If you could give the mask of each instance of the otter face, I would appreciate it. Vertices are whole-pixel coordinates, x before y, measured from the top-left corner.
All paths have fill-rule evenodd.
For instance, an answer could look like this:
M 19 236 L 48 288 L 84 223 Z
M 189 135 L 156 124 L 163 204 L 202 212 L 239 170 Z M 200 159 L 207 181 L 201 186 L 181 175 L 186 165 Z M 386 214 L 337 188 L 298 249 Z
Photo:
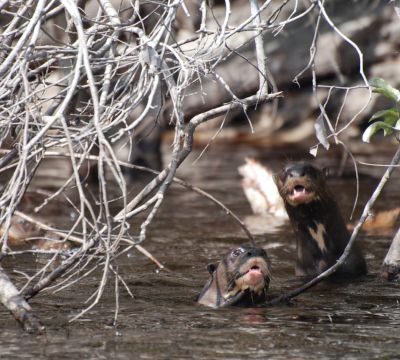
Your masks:
M 229 274 L 235 282 L 234 291 L 242 291 L 249 290 L 259 296 L 265 288 L 268 287 L 270 279 L 270 264 L 266 253 L 263 249 L 259 248 L 238 247 L 229 254 L 228 259 L 227 275 Z
M 308 204 L 314 201 L 320 200 L 321 193 L 318 189 L 325 189 L 325 177 L 322 171 L 306 163 L 299 163 L 286 166 L 275 178 L 278 189 L 285 203 L 286 203 L 294 207 L 303 204 Z
M 19 246 L 24 245 L 28 243 L 28 238 L 38 237 L 43 234 L 38 227 L 33 223 L 27 221 L 15 215 L 11 218 L 11 225 L 8 231 L 8 246 Z M 4 226 L 0 226 L 0 235 L 3 235 L 5 230 Z
M 242 246 L 233 250 L 228 254 L 216 265 L 212 264 L 208 266 L 211 277 L 203 289 L 197 300 L 201 304 L 213 307 L 219 307 L 229 305 L 252 305 L 258 302 L 265 301 L 270 279 L 270 263 L 267 254 L 263 249 Z

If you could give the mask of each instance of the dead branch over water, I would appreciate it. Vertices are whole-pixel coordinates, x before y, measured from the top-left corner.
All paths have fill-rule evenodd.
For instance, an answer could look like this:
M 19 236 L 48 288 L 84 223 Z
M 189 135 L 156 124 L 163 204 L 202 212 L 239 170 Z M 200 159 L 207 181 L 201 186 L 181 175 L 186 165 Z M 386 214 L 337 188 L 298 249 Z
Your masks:
M 7 231 L 26 191 L 34 180 L 42 163 L 53 153 L 63 152 L 68 160 L 69 173 L 64 183 L 44 200 L 41 207 L 65 195 L 77 214 L 69 229 L 55 229 L 38 221 L 42 227 L 57 233 L 61 241 L 73 241 L 80 244 L 79 248 L 67 254 L 61 265 L 49 272 L 46 266 L 30 277 L 21 291 L 27 299 L 46 288 L 56 290 L 73 285 L 96 268 L 101 270 L 98 289 L 92 295 L 89 306 L 74 318 L 78 317 L 99 303 L 110 275 L 118 279 L 117 267 L 111 264 L 122 252 L 120 245 L 136 246 L 146 251 L 140 244 L 146 239 L 147 230 L 153 221 L 180 166 L 191 152 L 196 128 L 205 122 L 233 111 L 241 111 L 247 115 L 248 109 L 282 97 L 271 74 L 265 54 L 265 33 L 277 35 L 289 25 L 311 16 L 316 22 L 315 34 L 310 49 L 310 61 L 302 72 L 311 71 L 313 89 L 321 114 L 316 127 L 319 140 L 325 147 L 332 138 L 339 143 L 337 136 L 348 127 L 368 104 L 370 94 L 363 68 L 363 54 L 356 44 L 337 28 L 325 8 L 324 1 L 284 1 L 242 2 L 243 13 L 238 17 L 231 9 L 231 2 L 226 0 L 217 12 L 206 0 L 196 1 L 171 0 L 150 2 L 134 1 L 76 1 L 70 0 L 0 1 L 0 147 L 10 150 L 1 160 L 1 174 L 7 174 L 0 200 L 0 220 L 5 230 L 0 240 L 3 255 L 10 253 Z M 364 104 L 344 127 L 339 127 L 330 120 L 323 103 L 318 96 L 318 83 L 314 60 L 320 24 L 322 20 L 357 54 L 359 76 L 367 95 Z M 174 129 L 170 162 L 131 199 L 116 149 L 122 147 L 132 150 L 135 146 L 135 137 L 154 131 L 166 122 Z M 219 74 L 218 67 L 234 57 L 243 58 L 239 50 L 252 47 L 258 84 L 252 92 L 230 87 L 228 79 Z M 208 98 L 202 87 L 213 82 L 224 95 L 210 107 L 203 107 L 188 120 L 186 111 L 189 97 Z M 94 164 L 99 188 L 94 201 L 86 190 L 85 176 L 89 164 Z M 129 226 L 132 219 L 143 214 L 147 216 L 138 229 Z M 71 189 L 78 194 L 78 201 L 69 200 L 65 193 Z M 120 210 L 116 215 L 111 206 L 115 198 L 120 199 Z M 357 87 L 341 87 L 346 95 Z M 340 89 L 330 85 L 328 99 L 332 90 Z M 54 286 L 54 280 L 64 279 Z M 113 184 L 113 195 L 108 189 Z
M 111 267 L 110 262 L 118 256 L 120 242 L 143 248 L 138 244 L 145 240 L 147 227 L 151 224 L 180 165 L 190 152 L 196 127 L 201 123 L 232 110 L 241 110 L 275 98 L 280 95 L 263 93 L 241 100 L 232 93 L 232 102 L 213 109 L 185 124 L 182 106 L 189 85 L 215 75 L 213 67 L 220 62 L 226 38 L 232 31 L 228 29 L 229 9 L 226 9 L 226 22 L 221 29 L 209 31 L 207 23 L 209 9 L 204 1 L 193 13 L 193 3 L 189 8 L 180 0 L 148 4 L 108 1 L 76 2 L 68 0 L 52 1 L 41 0 L 37 2 L 9 1 L 1 2 L 2 41 L 0 71 L 0 119 L 2 148 L 13 148 L 2 160 L 2 168 L 11 171 L 0 200 L 2 222 L 4 230 L 1 240 L 3 254 L 9 253 L 8 232 L 18 205 L 35 176 L 39 167 L 49 152 L 60 151 L 69 154 L 70 174 L 64 184 L 43 202 L 42 207 L 71 188 L 78 192 L 79 201 L 73 206 L 78 215 L 70 228 L 58 231 L 36 220 L 41 228 L 57 234 L 64 241 L 80 242 L 80 247 L 66 258 L 56 269 L 46 274 L 46 267 L 28 279 L 23 291 L 25 297 L 30 298 L 69 271 L 68 281 L 59 283 L 65 288 L 79 273 L 97 265 L 90 264 L 96 255 L 103 257 L 100 285 L 86 311 L 93 307 L 102 296 Z M 172 161 L 133 199 L 129 200 L 127 186 L 113 145 L 124 140 L 128 147 L 133 147 L 133 136 L 146 127 L 157 127 L 163 116 L 164 106 L 167 101 L 171 103 L 172 113 L 165 119 L 175 126 L 175 137 L 172 147 Z M 96 156 L 95 164 L 99 190 L 96 206 L 85 190 L 82 172 L 93 152 Z M 180 44 L 177 40 L 176 23 L 187 19 L 191 27 L 195 27 L 201 31 Z M 110 182 L 117 186 L 122 205 L 119 213 L 115 215 L 110 210 L 111 197 L 108 188 Z M 147 212 L 147 219 L 142 223 L 138 236 L 132 238 L 129 221 L 142 212 Z M 200 23 L 190 19 L 190 11 L 193 19 L 200 15 Z M 24 220 L 33 220 L 25 215 Z M 226 86 L 220 77 L 219 82 Z

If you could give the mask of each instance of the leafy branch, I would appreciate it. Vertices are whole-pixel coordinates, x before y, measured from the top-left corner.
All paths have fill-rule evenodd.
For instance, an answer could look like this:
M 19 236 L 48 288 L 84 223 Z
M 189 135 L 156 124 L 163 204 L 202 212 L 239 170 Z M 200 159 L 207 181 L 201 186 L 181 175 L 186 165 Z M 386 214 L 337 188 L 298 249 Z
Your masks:
M 400 131 L 400 91 L 392 87 L 386 80 L 379 78 L 374 78 L 369 81 L 370 86 L 374 88 L 373 92 L 381 94 L 390 100 L 394 102 L 394 107 L 378 111 L 371 118 L 368 122 L 372 122 L 364 132 L 362 138 L 364 142 L 369 142 L 374 135 L 381 130 L 383 130 L 384 136 L 389 136 L 396 132 Z

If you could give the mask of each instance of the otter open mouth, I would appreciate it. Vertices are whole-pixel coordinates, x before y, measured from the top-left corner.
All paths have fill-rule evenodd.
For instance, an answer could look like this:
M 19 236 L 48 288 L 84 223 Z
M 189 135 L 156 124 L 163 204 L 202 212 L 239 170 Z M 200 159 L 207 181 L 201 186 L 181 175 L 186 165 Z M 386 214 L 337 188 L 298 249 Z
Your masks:
M 292 190 L 288 192 L 287 199 L 288 201 L 291 205 L 306 204 L 314 200 L 315 196 L 315 193 L 307 188 L 302 184 L 293 184 Z
M 244 267 L 242 267 L 240 276 L 235 281 L 238 289 L 241 291 L 248 289 L 256 293 L 260 292 L 266 285 L 267 282 L 269 282 L 269 272 L 268 267 L 266 263 L 255 259 L 251 259 Z
M 246 273 L 260 273 L 262 274 L 261 268 L 257 265 L 255 265 L 251 267 Z
M 293 189 L 291 193 L 291 198 L 294 199 L 301 199 L 305 196 L 306 196 L 308 192 L 304 186 L 300 185 L 296 185 Z

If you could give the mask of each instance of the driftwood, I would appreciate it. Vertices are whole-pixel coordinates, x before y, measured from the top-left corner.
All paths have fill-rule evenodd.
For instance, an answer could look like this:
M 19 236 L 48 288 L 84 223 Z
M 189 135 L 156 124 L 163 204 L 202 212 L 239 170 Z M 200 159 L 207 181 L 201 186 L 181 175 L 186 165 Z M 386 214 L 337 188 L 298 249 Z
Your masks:
M 38 333 L 43 332 L 45 328 L 40 322 L 38 318 L 33 314 L 30 305 L 26 301 L 21 295 L 18 290 L 13 284 L 10 280 L 3 268 L 0 265 L 0 300 L 3 305 L 11 312 L 17 321 L 21 324 L 25 331 L 32 333 Z
M 383 262 L 382 269 L 382 274 L 386 279 L 391 280 L 400 280 L 400 228 L 396 234 L 393 240 L 386 256 Z

